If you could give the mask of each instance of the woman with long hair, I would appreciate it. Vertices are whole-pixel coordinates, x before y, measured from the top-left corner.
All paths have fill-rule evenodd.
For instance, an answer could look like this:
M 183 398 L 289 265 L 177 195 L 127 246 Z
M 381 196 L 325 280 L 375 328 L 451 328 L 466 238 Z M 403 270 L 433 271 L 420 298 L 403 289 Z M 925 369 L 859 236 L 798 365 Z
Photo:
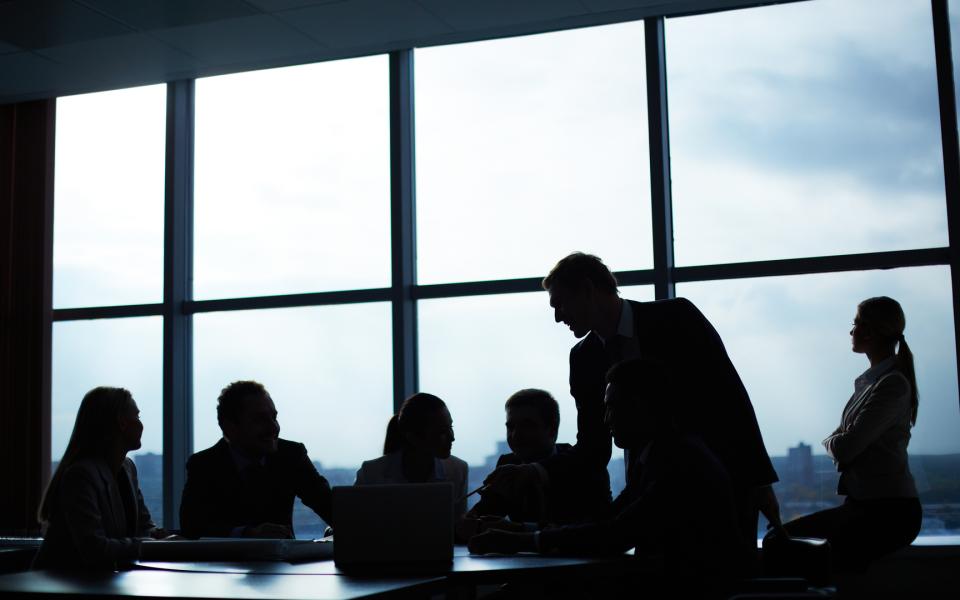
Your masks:
M 823 443 L 827 452 L 834 460 L 840 473 L 838 494 L 846 496 L 841 506 L 812 514 L 785 524 L 789 535 L 825 538 L 831 543 L 836 571 L 862 570 L 874 559 L 910 544 L 921 528 L 922 509 L 908 463 L 907 448 L 918 413 L 918 397 L 913 356 L 904 336 L 905 316 L 899 303 L 888 297 L 874 297 L 860 302 L 851 332 L 853 352 L 865 354 L 871 367 L 856 379 L 854 393 L 844 408 L 839 426 Z
M 93 568 L 113 569 L 140 557 L 141 538 L 162 537 L 167 534 L 154 525 L 139 488 L 134 462 L 126 457 L 127 452 L 140 448 L 143 429 L 137 405 L 129 391 L 123 388 L 97 387 L 87 393 L 82 400 L 66 450 L 46 490 L 38 512 L 38 518 L 44 529 L 44 540 L 34 563 L 35 568 Z
M 467 463 L 451 454 L 452 444 L 455 439 L 451 416 L 444 402 L 437 396 L 421 392 L 411 396 L 404 401 L 398 413 L 391 418 L 388 424 L 384 445 L 384 455 L 379 458 L 364 462 L 357 474 L 355 484 L 416 483 L 450 481 L 454 487 L 454 498 L 458 500 L 455 510 L 455 517 L 462 517 L 466 510 L 466 493 L 468 477 Z

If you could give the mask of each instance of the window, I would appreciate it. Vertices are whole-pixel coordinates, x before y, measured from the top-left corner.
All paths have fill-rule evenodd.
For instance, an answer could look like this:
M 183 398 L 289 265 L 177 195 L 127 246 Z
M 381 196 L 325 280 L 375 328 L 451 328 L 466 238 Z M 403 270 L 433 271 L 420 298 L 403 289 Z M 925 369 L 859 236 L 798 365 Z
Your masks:
M 960 509 L 943 503 L 956 487 L 956 461 L 947 456 L 960 453 L 957 377 L 950 275 L 948 267 L 926 267 L 909 269 L 692 283 L 678 286 L 678 293 L 694 301 L 717 328 L 750 394 L 767 448 L 782 481 L 776 486 L 785 518 L 792 518 L 840 503 L 835 491 L 838 473 L 819 443 L 833 431 L 852 392 L 854 379 L 870 366 L 864 355 L 851 353 L 849 330 L 859 302 L 871 296 L 888 295 L 901 302 L 908 323 L 904 335 L 915 357 L 920 405 L 909 448 L 911 466 L 925 510 L 922 534 L 960 533 Z
M 197 299 L 280 294 L 389 286 L 390 271 L 390 216 L 388 78 L 386 56 L 372 57 L 201 79 L 196 85 L 195 232 L 194 292 Z
M 311 459 L 332 485 L 351 485 L 361 462 L 381 455 L 386 424 L 392 412 L 390 308 L 386 303 L 363 304 L 198 314 L 194 318 L 194 447 L 197 452 L 213 445 L 222 436 L 216 420 L 216 405 L 221 389 L 232 381 L 252 379 L 264 384 L 276 404 L 282 438 L 304 443 Z M 298 504 L 294 525 L 298 535 L 322 536 L 325 524 L 312 512 Z
M 57 100 L 54 248 L 54 307 L 58 308 L 162 302 L 163 263 L 164 148 L 166 87 L 162 85 L 61 98 Z
M 678 264 L 706 264 L 945 246 L 947 241 L 940 131 L 930 3 L 925 0 L 891 1 L 855 0 L 807 2 L 668 20 L 666 30 L 676 257 Z
M 82 398 L 90 390 L 99 386 L 123 387 L 130 391 L 140 410 L 144 428 L 141 448 L 128 454 L 136 463 L 141 491 L 155 522 L 163 523 L 162 500 L 163 492 L 162 457 L 163 451 L 162 382 L 162 319 L 157 317 L 56 322 L 53 330 L 51 433 L 51 456 L 55 466 L 61 459 L 68 443 Z
M 416 51 L 417 276 L 420 284 L 542 276 L 545 267 L 575 249 L 600 254 L 617 271 L 651 266 L 650 203 L 643 23 L 634 23 L 427 49 Z

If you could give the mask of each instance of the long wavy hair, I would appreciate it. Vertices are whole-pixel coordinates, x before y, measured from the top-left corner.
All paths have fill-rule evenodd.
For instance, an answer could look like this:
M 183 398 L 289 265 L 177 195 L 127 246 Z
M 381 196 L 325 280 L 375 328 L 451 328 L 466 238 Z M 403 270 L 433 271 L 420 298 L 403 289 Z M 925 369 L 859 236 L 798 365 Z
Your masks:
M 405 433 L 423 431 L 427 416 L 447 407 L 441 398 L 428 393 L 419 392 L 406 399 L 397 414 L 391 417 L 387 427 L 383 451 L 386 455 L 404 449 L 407 445 Z
M 858 305 L 858 312 L 861 322 L 875 335 L 887 343 L 897 345 L 896 359 L 897 367 L 907 379 L 911 388 L 911 423 L 916 424 L 919 401 L 913 355 L 911 350 L 904 337 L 904 332 L 906 323 L 904 313 L 900 304 L 894 299 L 884 296 L 866 299 Z
M 63 456 L 45 491 L 38 512 L 38 519 L 43 526 L 48 523 L 51 510 L 51 504 L 55 501 L 62 476 L 71 466 L 80 460 L 91 458 L 106 458 L 113 449 L 120 434 L 118 418 L 124 411 L 129 409 L 133 400 L 131 393 L 124 388 L 108 387 L 97 387 L 86 393 L 81 402 L 76 418 L 72 433 Z

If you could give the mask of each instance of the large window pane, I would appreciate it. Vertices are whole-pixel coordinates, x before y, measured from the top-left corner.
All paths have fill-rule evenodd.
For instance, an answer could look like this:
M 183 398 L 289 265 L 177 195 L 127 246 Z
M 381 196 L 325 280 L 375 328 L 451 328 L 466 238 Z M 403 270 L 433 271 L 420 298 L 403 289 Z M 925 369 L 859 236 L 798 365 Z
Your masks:
M 960 478 L 960 420 L 950 278 L 947 266 L 893 270 L 696 283 L 678 285 L 678 293 L 693 300 L 716 326 L 752 398 L 767 447 L 782 480 L 777 489 L 787 519 L 837 504 L 837 471 L 819 443 L 839 424 L 841 412 L 852 392 L 854 379 L 870 366 L 865 356 L 851 352 L 849 331 L 859 302 L 871 296 L 888 295 L 900 301 L 907 318 L 905 336 L 915 356 L 920 402 L 918 418 L 909 447 L 911 466 L 925 509 L 923 534 L 960 533 L 960 497 L 956 483 Z M 812 461 L 803 467 L 804 455 L 812 454 Z
M 54 279 L 53 304 L 55 308 L 87 306 L 153 303 L 162 301 L 165 122 L 165 85 L 144 87 L 61 98 L 57 100 L 55 163 Z
M 143 424 L 142 447 L 128 455 L 137 465 L 140 487 L 155 523 L 163 523 L 162 502 L 163 488 L 162 465 L 162 319 L 157 317 L 55 322 L 53 329 L 52 370 L 51 455 L 55 467 L 62 457 L 67 445 L 82 398 L 90 390 L 99 386 L 123 387 L 131 392 L 140 410 Z
M 261 295 L 388 286 L 390 273 L 388 64 L 385 55 L 202 79 L 196 82 L 195 245 L 195 297 L 200 298 Z
M 197 451 L 210 447 L 222 437 L 216 418 L 216 402 L 222 388 L 235 380 L 252 379 L 264 384 L 277 406 L 282 438 L 304 443 L 312 460 L 332 485 L 351 485 L 361 462 L 381 455 L 387 421 L 392 413 L 392 353 L 390 310 L 388 303 L 196 314 L 194 318 L 194 446 Z M 323 521 L 298 501 L 293 522 L 299 537 L 322 535 Z
M 667 20 L 667 43 L 672 172 L 677 264 L 697 264 L 941 246 L 948 244 L 930 1 L 926 0 L 820 0 Z
M 613 270 L 646 268 L 652 264 L 649 201 L 649 177 L 643 23 L 633 23 L 419 50 L 416 54 L 417 239 L 419 283 L 430 283 L 535 276 L 559 257 L 577 249 L 601 255 Z
M 470 464 L 470 485 L 473 490 L 493 468 L 500 453 L 509 451 L 506 447 L 504 403 L 513 392 L 525 388 L 541 388 L 550 392 L 560 404 L 561 419 L 558 442 L 576 442 L 576 408 L 569 391 L 569 350 L 577 341 L 565 326 L 555 323 L 547 294 L 543 292 L 428 300 L 418 302 L 420 389 L 438 395 L 447 403 L 453 418 L 456 438 L 452 453 Z M 623 453 L 616 451 L 610 464 L 611 484 L 615 495 L 624 486 Z M 652 286 L 622 288 L 623 297 L 640 300 L 653 299 Z

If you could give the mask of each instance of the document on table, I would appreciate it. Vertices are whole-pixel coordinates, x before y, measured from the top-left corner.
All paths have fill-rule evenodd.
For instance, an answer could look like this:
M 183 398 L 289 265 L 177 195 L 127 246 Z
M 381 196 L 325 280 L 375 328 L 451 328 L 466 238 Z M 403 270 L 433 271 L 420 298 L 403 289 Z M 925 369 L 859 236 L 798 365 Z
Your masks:
M 217 560 L 240 561 L 277 561 L 296 562 L 331 559 L 333 555 L 333 541 L 327 538 L 314 540 L 289 540 L 234 538 L 202 538 L 198 540 L 174 540 L 164 541 L 144 540 L 142 544 L 140 560 L 147 561 L 213 561 Z

